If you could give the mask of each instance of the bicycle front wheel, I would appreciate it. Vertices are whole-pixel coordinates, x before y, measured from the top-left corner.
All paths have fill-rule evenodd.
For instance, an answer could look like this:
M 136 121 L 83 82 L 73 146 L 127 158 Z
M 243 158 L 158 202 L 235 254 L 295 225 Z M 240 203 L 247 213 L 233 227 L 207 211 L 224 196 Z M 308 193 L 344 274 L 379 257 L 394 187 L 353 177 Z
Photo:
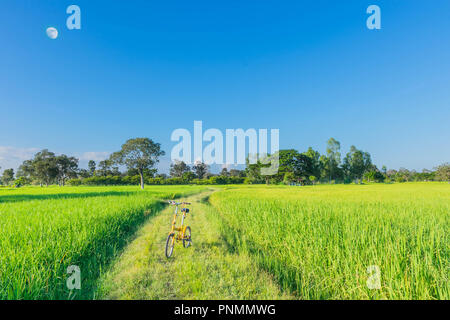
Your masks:
M 188 225 L 188 227 L 186 227 L 185 234 L 183 240 L 183 245 L 186 249 L 187 248 L 191 245 L 192 240 L 191 239 L 191 229 Z
M 174 235 L 174 233 L 170 233 L 172 234 L 169 234 L 166 241 L 165 252 L 166 257 L 169 258 L 172 256 L 174 247 L 175 240 Z

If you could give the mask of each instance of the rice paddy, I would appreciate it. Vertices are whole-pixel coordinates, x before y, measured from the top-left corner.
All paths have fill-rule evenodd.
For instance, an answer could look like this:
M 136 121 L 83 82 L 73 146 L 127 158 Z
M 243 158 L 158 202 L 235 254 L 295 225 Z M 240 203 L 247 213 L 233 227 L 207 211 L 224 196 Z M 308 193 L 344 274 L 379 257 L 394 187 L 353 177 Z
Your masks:
M 407 184 L 341 185 L 301 187 L 262 187 L 232 188 L 213 194 L 210 200 L 218 210 L 223 220 L 222 234 L 226 236 L 231 247 L 238 251 L 249 252 L 263 269 L 273 274 L 284 290 L 289 290 L 302 299 L 450 299 L 449 268 L 450 185 L 446 183 L 409 183 Z
M 250 185 L 217 187 L 213 190 L 198 186 L 151 186 L 142 191 L 135 187 L 65 187 L 0 189 L 0 299 L 297 299 L 450 299 L 449 270 L 450 183 L 404 183 L 399 184 L 341 185 L 324 185 L 301 187 Z M 163 248 L 171 220 L 170 208 L 163 209 L 161 199 L 180 198 L 193 200 L 193 212 L 187 221 L 193 232 L 193 247 L 188 249 L 177 246 L 172 260 L 165 259 Z M 82 286 L 80 290 L 68 290 L 66 282 L 69 275 L 66 269 L 72 265 L 79 266 L 81 273 Z
M 0 246 L 1 250 L 0 261 L 0 299 L 90 299 L 95 298 L 96 281 L 103 269 L 133 234 L 142 222 L 161 209 L 162 205 L 158 199 L 165 199 L 188 195 L 198 192 L 201 187 L 167 187 L 149 187 L 143 192 L 136 187 L 65 187 L 6 189 L 0 190 Z M 68 290 L 66 285 L 67 269 L 69 265 L 76 265 L 80 268 L 83 285 L 81 290 Z

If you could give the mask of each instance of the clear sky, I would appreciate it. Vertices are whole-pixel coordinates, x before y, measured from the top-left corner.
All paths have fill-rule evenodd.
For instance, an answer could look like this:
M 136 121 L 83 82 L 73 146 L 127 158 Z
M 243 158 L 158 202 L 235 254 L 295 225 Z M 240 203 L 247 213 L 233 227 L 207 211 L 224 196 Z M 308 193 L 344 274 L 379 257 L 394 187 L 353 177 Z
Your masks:
M 450 160 L 450 1 L 371 1 L 185 1 L 92 1 L 2 0 L 0 14 L 0 167 L 14 167 L 41 148 L 80 157 L 84 166 L 88 158 L 100 159 L 118 148 L 130 137 L 149 137 L 160 143 L 168 154 L 175 143 L 170 141 L 171 132 L 177 128 L 193 129 L 193 120 L 202 120 L 204 128 L 275 128 L 280 129 L 280 147 L 306 150 L 309 145 L 323 153 L 328 137 L 340 140 L 344 155 L 351 145 L 370 152 L 375 163 L 393 168 L 405 167 L 418 170 L 429 168 Z M 69 31 L 66 27 L 66 7 L 76 3 L 81 9 L 82 29 Z M 368 30 L 366 9 L 371 3 L 381 7 L 382 30 Z M 50 40 L 44 31 L 51 26 L 59 30 L 59 38 Z

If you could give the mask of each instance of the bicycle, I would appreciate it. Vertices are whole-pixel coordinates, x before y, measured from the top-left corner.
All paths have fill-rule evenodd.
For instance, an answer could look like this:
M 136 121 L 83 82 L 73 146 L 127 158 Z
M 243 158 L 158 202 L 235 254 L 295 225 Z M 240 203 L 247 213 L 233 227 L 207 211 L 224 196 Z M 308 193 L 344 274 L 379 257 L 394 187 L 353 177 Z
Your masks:
M 190 210 L 184 206 L 189 205 L 192 203 L 184 202 L 176 202 L 170 200 L 168 205 L 176 205 L 175 209 L 174 216 L 172 223 L 171 231 L 170 231 L 166 241 L 165 254 L 167 258 L 171 257 L 173 253 L 175 242 L 183 241 L 183 247 L 188 248 L 192 244 L 191 235 L 191 230 L 190 226 L 184 226 L 184 221 L 186 217 Z M 183 213 L 181 221 L 181 226 L 176 228 L 176 223 L 178 212 L 178 208 L 180 205 L 182 206 L 181 211 Z

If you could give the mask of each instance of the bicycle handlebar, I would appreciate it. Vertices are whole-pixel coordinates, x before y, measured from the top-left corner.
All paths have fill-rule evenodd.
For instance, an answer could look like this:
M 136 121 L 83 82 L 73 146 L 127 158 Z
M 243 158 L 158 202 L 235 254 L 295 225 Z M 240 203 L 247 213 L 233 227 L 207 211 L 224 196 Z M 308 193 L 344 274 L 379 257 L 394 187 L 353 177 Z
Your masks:
M 176 202 L 172 200 L 168 200 L 169 205 L 177 205 L 175 206 L 182 205 L 189 205 L 192 203 L 186 202 Z

